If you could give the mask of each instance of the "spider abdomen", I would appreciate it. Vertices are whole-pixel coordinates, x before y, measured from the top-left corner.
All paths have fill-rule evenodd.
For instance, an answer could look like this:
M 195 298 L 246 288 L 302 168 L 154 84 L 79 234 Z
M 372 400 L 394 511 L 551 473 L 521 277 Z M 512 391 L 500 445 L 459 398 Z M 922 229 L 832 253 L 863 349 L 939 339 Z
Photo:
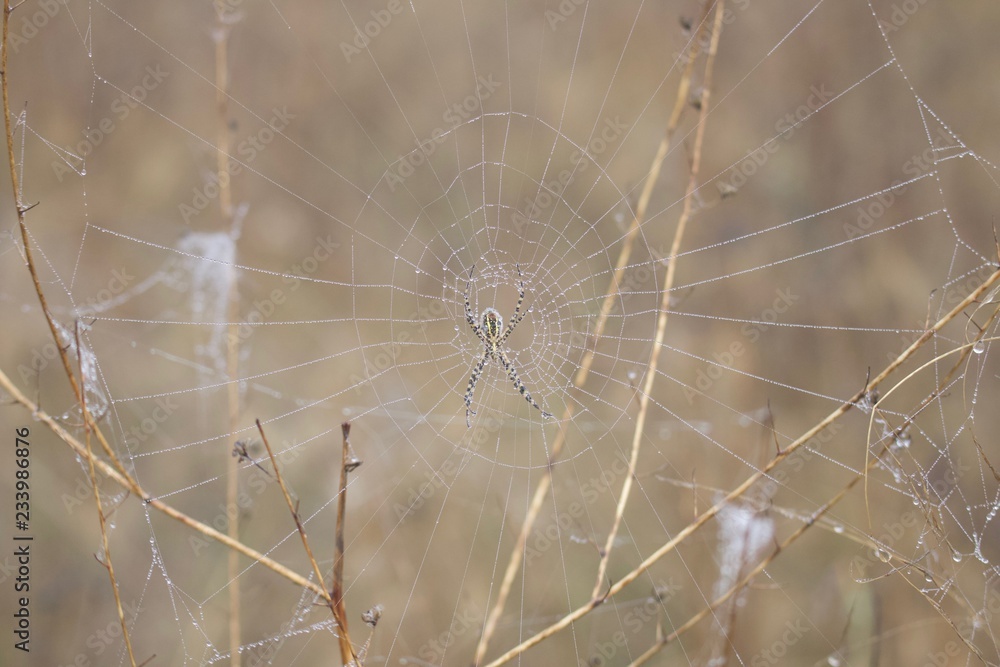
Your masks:
M 503 320 L 498 311 L 492 308 L 488 308 L 484 311 L 483 318 L 483 333 L 488 341 L 498 342 L 501 337 L 503 332 Z

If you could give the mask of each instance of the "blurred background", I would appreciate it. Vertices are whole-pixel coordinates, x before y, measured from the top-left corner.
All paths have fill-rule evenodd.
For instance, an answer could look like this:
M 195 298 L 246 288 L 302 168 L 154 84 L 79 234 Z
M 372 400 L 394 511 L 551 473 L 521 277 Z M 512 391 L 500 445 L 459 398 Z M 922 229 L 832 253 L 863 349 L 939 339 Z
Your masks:
M 157 3 L 25 0 L 10 16 L 8 70 L 17 162 L 39 280 L 74 360 L 73 323 L 82 325 L 88 404 L 124 465 L 152 496 L 225 533 L 232 527 L 226 481 L 237 475 L 239 539 L 308 578 L 312 574 L 253 421 L 263 421 L 327 581 L 332 568 L 343 420 L 361 465 L 347 490 L 345 598 L 355 644 L 370 638 L 359 614 L 382 604 L 366 664 L 471 665 L 535 489 L 549 473 L 552 482 L 485 654 L 489 661 L 589 601 L 625 480 L 669 262 L 677 272 L 630 495 L 601 590 L 624 576 L 846 399 L 995 272 L 1000 87 L 994 77 L 1000 8 L 983 0 L 951 5 L 935 0 L 760 3 L 726 2 L 710 91 L 706 91 L 705 56 L 714 9 L 695 2 L 537 3 L 216 1 Z M 522 664 L 627 665 L 724 593 L 834 498 L 838 502 L 746 587 L 660 651 L 650 664 L 961 665 L 998 662 L 998 477 L 994 300 L 990 295 L 951 322 L 880 389 L 885 403 L 851 410 L 608 602 L 520 658 Z M 238 590 L 240 664 L 313 665 L 338 655 L 330 613 L 297 587 L 243 555 L 231 566 L 228 551 L 102 480 L 112 555 L 137 659 L 153 665 L 235 664 L 230 645 L 233 593 Z M 5 665 L 128 665 L 110 585 L 86 466 L 21 404 L 0 409 L 5 433 L 30 428 L 32 489 L 32 652 L 2 648 Z M 32 285 L 5 169 L 0 212 L 0 300 L 5 318 L 0 368 L 33 403 L 82 439 L 81 419 Z M 523 281 L 525 316 L 504 346 L 521 379 L 552 420 L 525 403 L 498 364 L 489 362 L 476 386 L 468 428 L 463 395 L 484 347 L 465 321 L 465 299 L 476 317 L 492 306 L 509 322 Z M 639 204 L 694 49 L 698 52 L 677 125 L 643 211 Z M 691 217 L 676 260 L 670 251 L 695 157 L 701 162 Z M 603 299 L 624 247 L 632 249 L 599 338 Z M 886 447 L 892 453 L 841 499 L 838 494 Z M 0 481 L 5 507 L 13 508 L 13 474 Z M 975 355 L 959 351 L 986 329 Z M 0 579 L 13 590 L 10 556 Z M 232 458 L 239 441 L 253 460 Z M 574 386 L 590 354 L 590 374 Z

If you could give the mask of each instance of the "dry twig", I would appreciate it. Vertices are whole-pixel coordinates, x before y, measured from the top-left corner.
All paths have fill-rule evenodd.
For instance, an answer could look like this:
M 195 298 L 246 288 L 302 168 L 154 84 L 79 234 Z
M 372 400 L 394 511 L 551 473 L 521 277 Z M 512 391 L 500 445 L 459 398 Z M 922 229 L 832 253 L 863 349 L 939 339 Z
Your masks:
M 130 635 L 122 606 L 119 587 L 115 575 L 108 536 L 106 519 L 103 509 L 101 500 L 98 480 L 96 474 L 90 435 L 91 431 L 88 407 L 86 401 L 86 390 L 81 395 L 80 405 L 84 421 L 84 433 L 86 449 L 88 454 L 88 470 L 94 496 L 95 506 L 97 511 L 102 539 L 103 560 L 97 559 L 108 572 L 114 596 L 119 622 L 122 630 L 126 648 L 132 667 L 136 667 L 135 659 Z M 83 365 L 83 356 L 79 332 L 80 324 L 77 320 L 74 332 L 81 380 L 86 384 Z
M 341 658 L 344 665 L 356 659 L 347 631 L 346 621 L 343 617 L 343 605 L 335 603 L 330 591 L 325 586 L 321 570 L 312 552 L 305 530 L 298 512 L 298 503 L 293 501 L 281 474 L 278 462 L 268 441 L 259 418 L 256 424 L 272 464 L 274 473 L 295 523 L 308 558 L 319 586 L 322 591 L 321 595 L 327 607 L 331 609 L 338 624 L 341 649 Z
M 698 184 L 704 136 L 707 123 L 715 58 L 721 33 L 725 1 L 721 0 L 715 5 L 715 17 L 707 58 L 699 121 L 697 126 L 688 185 L 681 214 L 677 226 L 668 259 L 655 335 L 642 389 L 639 395 L 640 408 L 635 423 L 628 472 L 624 480 L 616 509 L 614 520 L 603 550 L 592 595 L 594 599 L 598 598 L 605 576 L 613 545 L 629 499 L 638 460 L 651 395 L 656 376 L 670 309 L 670 296 L 676 276 L 676 258 L 679 254 L 685 231 L 693 211 L 694 197 Z

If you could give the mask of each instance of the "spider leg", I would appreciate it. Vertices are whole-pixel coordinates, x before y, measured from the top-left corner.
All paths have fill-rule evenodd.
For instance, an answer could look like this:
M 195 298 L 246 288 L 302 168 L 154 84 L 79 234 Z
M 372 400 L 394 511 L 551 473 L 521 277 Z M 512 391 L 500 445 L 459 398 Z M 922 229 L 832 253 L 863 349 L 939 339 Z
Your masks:
M 482 357 L 474 368 L 469 381 L 465 395 L 465 403 L 467 407 L 467 428 L 471 427 L 470 416 L 476 414 L 476 411 L 472 410 L 471 406 L 475 388 L 479 378 L 487 361 L 490 356 L 490 351 L 487 347 Z
M 518 264 L 515 264 L 519 277 L 519 297 L 514 312 L 508 325 L 497 343 L 502 344 L 513 331 L 516 326 L 524 317 L 526 313 L 521 313 L 521 307 L 525 296 L 525 292 L 522 274 Z
M 465 315 L 468 323 L 479 339 L 485 343 L 485 338 L 479 325 L 472 311 L 469 299 L 469 292 L 471 288 L 471 281 L 475 265 L 474 263 L 470 269 L 466 290 L 464 294 L 464 303 Z
M 538 410 L 544 418 L 550 418 L 553 416 L 541 408 L 531 396 L 527 389 L 520 379 L 514 366 L 507 357 L 506 353 L 501 349 L 497 349 L 496 354 L 518 392 L 524 397 L 526 401 Z

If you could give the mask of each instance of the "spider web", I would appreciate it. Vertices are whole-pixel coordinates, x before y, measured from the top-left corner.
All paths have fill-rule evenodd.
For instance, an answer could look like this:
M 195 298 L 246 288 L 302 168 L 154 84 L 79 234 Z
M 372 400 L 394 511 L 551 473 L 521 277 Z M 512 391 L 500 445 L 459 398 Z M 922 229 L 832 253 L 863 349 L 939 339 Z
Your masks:
M 333 563 L 342 421 L 361 464 L 347 486 L 345 598 L 356 646 L 370 635 L 358 614 L 382 605 L 365 664 L 469 665 L 481 647 L 488 662 L 599 596 L 680 535 L 684 540 L 601 604 L 518 659 L 524 664 L 629 665 L 665 637 L 658 664 L 999 664 L 996 442 L 995 292 L 989 287 L 882 384 L 687 536 L 695 519 L 854 395 L 953 308 L 992 280 L 997 263 L 992 213 L 999 191 L 988 77 L 998 12 L 984 3 L 957 15 L 935 2 L 728 2 L 710 94 L 705 91 L 704 54 L 715 7 L 688 3 L 340 3 L 171 3 L 167 6 L 95 1 L 26 3 L 12 15 L 12 105 L 27 101 L 15 133 L 25 201 L 43 203 L 27 217 L 42 284 L 73 359 L 78 320 L 87 399 L 124 465 L 150 495 L 225 533 L 235 516 L 226 506 L 227 467 L 239 446 L 239 538 L 267 557 L 314 578 L 254 424 L 259 419 L 278 457 L 328 586 Z M 242 664 L 317 664 L 335 652 L 337 625 L 316 598 L 242 555 L 232 577 L 228 551 L 103 480 L 114 561 L 136 657 L 170 665 L 232 664 L 229 638 L 233 593 L 240 593 Z M 59 632 L 41 651 L 45 664 L 128 664 L 105 572 L 89 558 L 100 546 L 86 469 L 48 435 L 35 463 L 52 494 L 40 503 L 53 536 L 42 567 L 58 573 L 36 613 Z M 3 351 L 3 370 L 72 432 L 83 433 L 26 271 L 11 205 L 6 207 L 2 296 L 16 329 Z M 484 347 L 464 319 L 466 295 L 477 320 L 494 307 L 509 324 L 517 299 L 522 274 L 525 316 L 503 346 L 528 391 L 552 419 L 527 404 L 498 364 L 488 363 L 476 384 L 469 428 L 462 396 Z M 668 149 L 658 155 L 690 54 L 700 52 Z M 671 249 L 692 167 L 699 164 L 687 230 L 675 255 Z M 523 544 L 517 540 L 537 489 L 551 483 Z M 225 92 L 216 85 L 219 43 L 227 55 Z M 657 343 L 669 268 L 669 320 Z M 632 489 L 618 526 L 615 518 L 628 479 Z M 614 529 L 606 572 L 599 564 Z

